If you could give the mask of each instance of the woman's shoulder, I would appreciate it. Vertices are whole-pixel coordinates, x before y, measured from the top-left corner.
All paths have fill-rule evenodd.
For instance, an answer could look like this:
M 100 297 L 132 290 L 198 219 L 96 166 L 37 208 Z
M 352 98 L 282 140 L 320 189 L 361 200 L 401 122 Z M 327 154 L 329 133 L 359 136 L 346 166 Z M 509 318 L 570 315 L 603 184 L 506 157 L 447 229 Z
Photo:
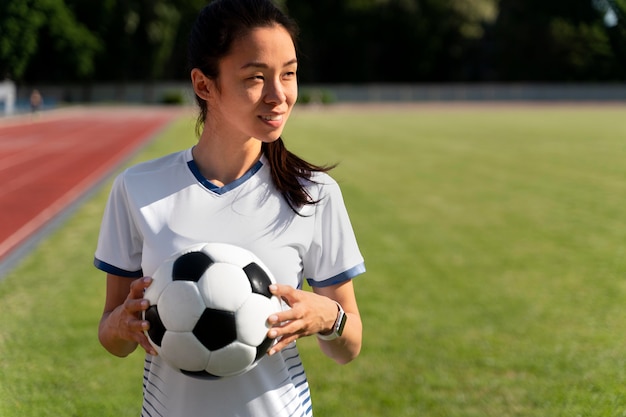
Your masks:
M 186 164 L 191 151 L 190 149 L 184 149 L 186 150 L 179 151 L 153 159 L 137 163 L 126 170 L 130 174 L 138 174 L 146 172 L 151 172 L 170 169 L 171 167 L 176 166 L 182 163 Z
M 157 158 L 138 163 L 130 167 L 124 171 L 124 176 L 129 176 L 151 174 L 151 175 L 162 171 L 167 171 L 180 166 L 181 164 L 186 165 L 190 153 L 190 149 L 179 151 Z
M 116 177 L 115 183 L 115 187 L 121 186 L 129 190 L 136 191 L 158 184 L 170 183 L 173 179 L 181 176 L 176 174 L 184 173 L 187 168 L 187 162 L 191 154 L 190 150 L 183 150 L 154 159 L 141 162 L 134 165 L 126 169 Z
M 329 173 L 321 171 L 315 171 L 311 173 L 311 177 L 307 181 L 308 185 L 316 185 L 320 187 L 331 186 L 338 186 L 337 182 Z
M 310 178 L 304 181 L 304 185 L 311 197 L 315 200 L 323 201 L 327 198 L 341 197 L 340 185 L 335 178 L 326 172 L 313 172 Z

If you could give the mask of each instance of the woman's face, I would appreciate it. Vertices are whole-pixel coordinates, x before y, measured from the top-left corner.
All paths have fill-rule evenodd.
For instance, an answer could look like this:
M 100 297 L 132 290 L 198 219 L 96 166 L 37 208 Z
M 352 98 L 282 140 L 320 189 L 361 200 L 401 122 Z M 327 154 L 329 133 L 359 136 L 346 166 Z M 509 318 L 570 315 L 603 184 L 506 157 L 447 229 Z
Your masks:
M 297 98 L 297 61 L 295 47 L 290 35 L 282 26 L 277 25 L 269 27 L 261 27 L 253 29 L 233 42 L 230 54 L 223 58 L 219 65 L 219 78 L 209 82 L 208 123 L 213 131 L 217 130 L 223 135 L 236 136 L 244 139 L 255 138 L 263 142 L 272 142 L 280 137 Z

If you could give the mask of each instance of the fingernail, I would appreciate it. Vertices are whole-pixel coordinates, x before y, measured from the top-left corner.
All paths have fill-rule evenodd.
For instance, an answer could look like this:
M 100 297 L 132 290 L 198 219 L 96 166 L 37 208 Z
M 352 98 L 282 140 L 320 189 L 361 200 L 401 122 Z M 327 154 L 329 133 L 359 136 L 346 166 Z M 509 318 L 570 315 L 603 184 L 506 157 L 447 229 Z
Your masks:
M 274 292 L 275 291 L 277 290 L 277 285 L 273 284 L 272 283 L 269 287 L 270 291 Z
M 272 315 L 268 318 L 268 322 L 273 324 L 274 323 L 278 322 L 278 316 L 276 315 Z
M 273 338 L 275 338 L 277 335 L 277 331 L 275 330 L 270 330 L 268 334 L 268 337 Z

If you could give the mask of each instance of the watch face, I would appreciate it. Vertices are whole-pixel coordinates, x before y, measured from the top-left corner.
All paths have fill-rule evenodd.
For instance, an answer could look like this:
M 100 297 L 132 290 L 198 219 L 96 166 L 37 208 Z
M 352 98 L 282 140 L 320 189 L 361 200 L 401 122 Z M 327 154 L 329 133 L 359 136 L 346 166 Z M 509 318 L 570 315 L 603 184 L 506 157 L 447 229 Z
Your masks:
M 347 315 L 342 311 L 341 310 L 339 319 L 335 331 L 338 336 L 341 336 L 343 332 L 347 319 Z

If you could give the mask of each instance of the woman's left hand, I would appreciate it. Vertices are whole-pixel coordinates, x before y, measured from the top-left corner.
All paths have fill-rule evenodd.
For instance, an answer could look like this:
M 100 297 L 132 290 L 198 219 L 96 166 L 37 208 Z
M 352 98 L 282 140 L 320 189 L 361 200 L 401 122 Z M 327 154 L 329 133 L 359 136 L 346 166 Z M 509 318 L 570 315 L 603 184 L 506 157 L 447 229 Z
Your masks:
M 330 298 L 307 291 L 299 290 L 287 285 L 274 284 L 270 286 L 270 291 L 276 296 L 286 302 L 290 309 L 272 315 L 267 319 L 271 328 L 268 332 L 268 337 L 279 340 L 268 352 L 271 356 L 299 338 L 331 330 L 336 320 L 338 310 L 335 302 Z

